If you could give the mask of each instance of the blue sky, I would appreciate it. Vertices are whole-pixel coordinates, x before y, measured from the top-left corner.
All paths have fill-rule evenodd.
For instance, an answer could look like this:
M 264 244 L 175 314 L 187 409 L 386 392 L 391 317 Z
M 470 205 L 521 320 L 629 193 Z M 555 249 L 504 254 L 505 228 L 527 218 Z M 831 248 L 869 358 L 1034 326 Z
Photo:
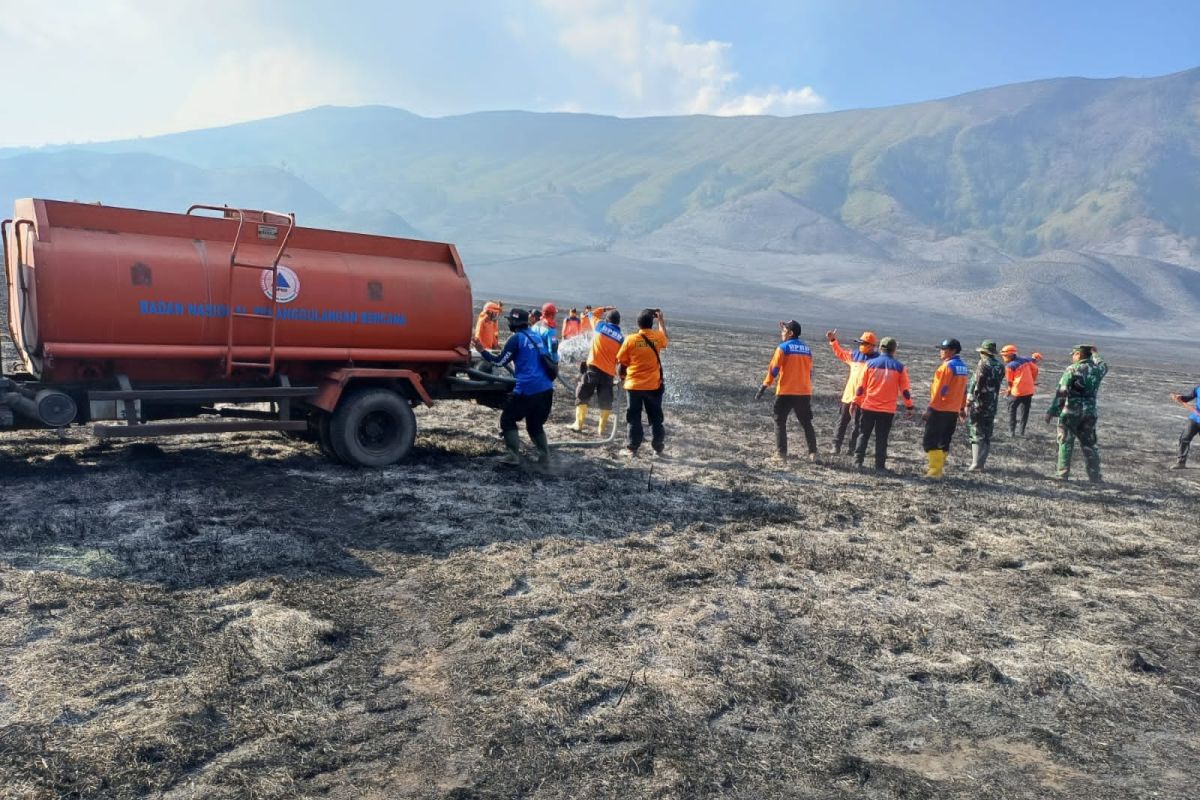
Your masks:
M 8 77 L 0 145 L 56 143 L 142 136 L 271 116 L 323 104 L 387 104 L 432 116 L 501 108 L 580 111 L 620 115 L 772 113 L 782 115 L 921 101 L 1011 82 L 1063 76 L 1150 76 L 1200 66 L 1200 1 L 1164 0 L 1120 3 L 1103 0 L 958 0 L 757 0 L 442 0 L 438 3 L 373 0 L 54 0 L 0 0 L 0 73 Z

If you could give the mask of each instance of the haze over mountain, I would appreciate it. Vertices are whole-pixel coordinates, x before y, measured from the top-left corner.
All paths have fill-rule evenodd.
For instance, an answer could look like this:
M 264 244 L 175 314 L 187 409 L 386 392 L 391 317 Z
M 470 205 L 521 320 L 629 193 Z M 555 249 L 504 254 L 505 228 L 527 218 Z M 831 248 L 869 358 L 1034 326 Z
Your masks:
M 878 315 L 946 314 L 1021 326 L 1136 334 L 1161 333 L 1164 324 L 1194 325 L 1200 308 L 1200 69 L 1149 79 L 1058 79 L 1006 86 L 909 106 L 790 117 L 674 117 L 625 119 L 579 114 L 491 112 L 431 120 L 388 107 L 321 108 L 268 120 L 140 140 L 0 152 L 0 183 L 6 196 L 46 196 L 176 210 L 198 201 L 297 211 L 301 223 L 456 241 L 479 291 L 580 302 L 608 299 L 637 303 L 798 313 L 868 305 Z

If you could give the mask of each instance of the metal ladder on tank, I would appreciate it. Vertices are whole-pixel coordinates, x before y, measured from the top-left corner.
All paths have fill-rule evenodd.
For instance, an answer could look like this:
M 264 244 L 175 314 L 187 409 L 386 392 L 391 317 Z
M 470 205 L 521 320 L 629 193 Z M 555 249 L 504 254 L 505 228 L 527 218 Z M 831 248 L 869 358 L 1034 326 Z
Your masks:
M 279 263 L 295 227 L 295 215 L 268 211 L 247 210 L 205 205 L 193 205 L 186 211 L 204 210 L 221 212 L 224 217 L 239 220 L 231 250 L 227 297 L 228 306 L 226 340 L 225 377 L 231 377 L 235 369 L 263 369 L 267 378 L 273 377 L 276 369 L 278 271 Z M 263 314 L 250 311 L 237 311 L 234 302 L 235 277 L 239 269 L 257 270 L 260 274 L 269 273 L 271 290 L 269 313 Z M 236 361 L 234 356 L 236 323 L 239 319 L 266 321 L 269 327 L 268 356 L 266 361 Z M 258 264 L 238 260 L 238 250 L 244 242 L 243 232 L 251 227 L 261 239 L 268 235 L 280 241 L 270 264 Z M 279 228 L 285 228 L 281 237 Z

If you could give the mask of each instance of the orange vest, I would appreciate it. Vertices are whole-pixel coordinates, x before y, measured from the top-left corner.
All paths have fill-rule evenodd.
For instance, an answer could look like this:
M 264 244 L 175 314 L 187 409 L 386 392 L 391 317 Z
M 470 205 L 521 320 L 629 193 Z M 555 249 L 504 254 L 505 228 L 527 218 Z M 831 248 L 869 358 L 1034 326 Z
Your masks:
M 1036 362 L 1032 359 L 1019 356 L 1006 364 L 1006 375 L 1009 385 L 1009 395 L 1017 397 L 1032 396 L 1035 392 L 1039 368 Z
M 495 349 L 498 345 L 498 324 L 497 320 L 488 318 L 488 312 L 485 310 L 479 314 L 476 325 L 474 335 L 482 344 L 485 349 Z
M 967 386 L 970 378 L 970 370 L 957 354 L 942 363 L 935 372 L 930 392 L 931 397 L 929 405 L 929 410 L 959 413 L 965 407 Z
M 626 337 L 617 354 L 616 361 L 626 367 L 625 390 L 652 391 L 662 387 L 660 361 L 651 345 L 660 353 L 668 347 L 668 339 L 662 331 L 642 329 Z
M 906 408 L 911 410 L 913 406 L 908 375 L 904 365 L 893 357 L 884 354 L 880 354 L 864 364 L 863 380 L 857 391 L 858 402 L 863 410 L 895 414 L 897 398 L 902 396 Z
M 849 365 L 849 375 L 843 391 L 841 402 L 859 404 L 858 390 L 861 384 L 866 366 L 866 363 L 877 356 L 877 352 L 864 353 L 860 350 L 848 351 L 841 347 L 836 340 L 829 342 L 836 357 Z
M 591 342 L 588 364 L 610 376 L 615 376 L 617 369 L 617 356 L 624 340 L 619 327 L 611 323 L 604 322 L 597 326 Z
M 776 395 L 812 395 L 812 353 L 808 345 L 797 337 L 782 342 L 775 350 L 763 382 L 763 386 L 769 386 L 777 380 Z

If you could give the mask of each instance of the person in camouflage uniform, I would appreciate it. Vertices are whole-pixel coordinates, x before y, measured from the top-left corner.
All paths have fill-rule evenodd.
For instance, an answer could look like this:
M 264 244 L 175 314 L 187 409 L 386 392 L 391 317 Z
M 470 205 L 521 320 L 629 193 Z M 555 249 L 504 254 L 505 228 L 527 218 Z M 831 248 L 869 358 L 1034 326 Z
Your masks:
M 969 382 L 967 393 L 968 430 L 973 459 L 967 471 L 983 471 L 988 457 L 1001 389 L 1001 385 L 1005 377 L 1005 367 L 998 357 L 997 342 L 985 339 L 977 351 L 981 356 Z
M 1093 482 L 1101 482 L 1101 462 L 1096 433 L 1097 413 L 1097 397 L 1100 385 L 1109 369 L 1094 345 L 1077 345 L 1073 350 L 1073 362 L 1064 372 L 1058 383 L 1056 393 L 1046 416 L 1047 423 L 1058 417 L 1058 442 L 1057 477 L 1061 480 L 1068 480 L 1074 447 L 1074 440 L 1078 439 L 1084 454 L 1088 477 Z

